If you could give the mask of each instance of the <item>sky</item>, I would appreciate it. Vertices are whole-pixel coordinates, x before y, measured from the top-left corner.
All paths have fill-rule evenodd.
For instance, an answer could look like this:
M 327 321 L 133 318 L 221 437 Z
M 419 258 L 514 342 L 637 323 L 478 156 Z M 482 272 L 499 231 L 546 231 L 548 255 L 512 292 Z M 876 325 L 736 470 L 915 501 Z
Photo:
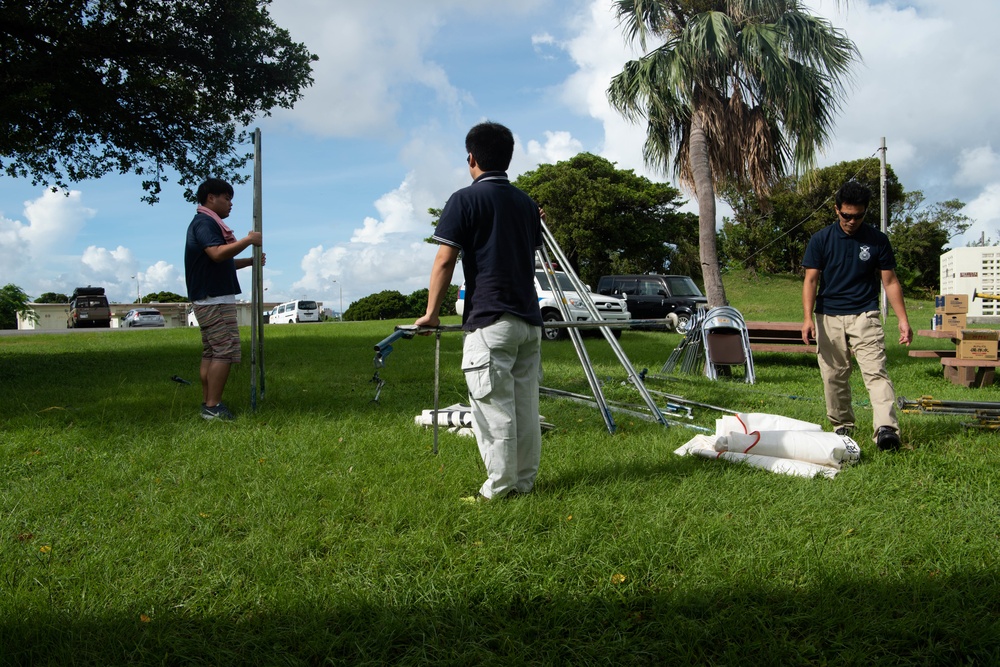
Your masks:
M 610 79 L 640 53 L 624 41 L 609 0 L 512 0 L 496 3 L 451 0 L 340 2 L 324 0 L 274 0 L 269 10 L 276 23 L 318 55 L 311 86 L 293 110 L 279 110 L 255 124 L 261 129 L 262 193 L 266 302 L 313 298 L 336 311 L 369 294 L 391 289 L 407 294 L 426 287 L 436 247 L 423 241 L 432 231 L 428 207 L 442 208 L 451 192 L 470 183 L 463 139 L 470 126 L 487 119 L 510 126 L 517 139 L 510 177 L 588 151 L 660 182 L 671 178 L 642 164 L 643 125 L 626 122 L 605 100 Z M 1000 139 L 995 118 L 1000 102 L 998 82 L 1000 3 L 995 0 L 808 1 L 807 6 L 845 31 L 861 51 L 849 92 L 819 166 L 874 156 L 885 136 L 888 161 L 906 190 L 923 190 L 928 204 L 958 197 L 975 224 L 953 247 L 981 238 L 1000 240 Z M 144 204 L 139 177 L 115 176 L 73 184 L 69 192 L 57 192 L 0 174 L 0 284 L 16 283 L 33 298 L 50 291 L 69 294 L 79 285 L 103 285 L 112 301 L 132 301 L 140 294 L 165 290 L 184 295 L 183 236 L 195 210 L 175 183 L 165 184 L 159 205 Z M 237 187 L 229 223 L 240 237 L 252 228 L 253 190 L 250 184 Z M 250 271 L 240 271 L 245 299 L 249 299 Z

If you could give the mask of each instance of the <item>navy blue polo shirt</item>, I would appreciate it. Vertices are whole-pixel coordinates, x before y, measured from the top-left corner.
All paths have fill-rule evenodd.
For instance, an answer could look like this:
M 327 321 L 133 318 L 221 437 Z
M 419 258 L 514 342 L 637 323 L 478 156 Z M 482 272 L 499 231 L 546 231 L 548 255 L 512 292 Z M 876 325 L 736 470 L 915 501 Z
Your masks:
M 220 262 L 214 262 L 204 250 L 208 247 L 226 245 L 221 228 L 215 220 L 203 213 L 195 215 L 187 230 L 185 249 L 185 273 L 188 298 L 192 301 L 197 301 L 212 297 L 232 295 L 241 293 L 236 271 L 235 262 L 233 258 Z
M 849 315 L 878 310 L 882 270 L 895 270 L 896 263 L 893 251 L 887 236 L 870 224 L 862 224 L 852 237 L 846 234 L 837 221 L 811 236 L 801 265 L 808 269 L 819 269 L 821 273 L 815 308 L 815 313 L 833 315 Z
M 535 250 L 543 244 L 538 206 L 528 195 L 511 184 L 505 172 L 486 172 L 469 186 L 453 193 L 444 207 L 433 237 L 435 241 L 461 249 L 465 281 L 463 329 L 470 331 L 492 324 L 505 313 L 510 313 L 535 326 L 542 326 L 542 320 L 534 283 Z

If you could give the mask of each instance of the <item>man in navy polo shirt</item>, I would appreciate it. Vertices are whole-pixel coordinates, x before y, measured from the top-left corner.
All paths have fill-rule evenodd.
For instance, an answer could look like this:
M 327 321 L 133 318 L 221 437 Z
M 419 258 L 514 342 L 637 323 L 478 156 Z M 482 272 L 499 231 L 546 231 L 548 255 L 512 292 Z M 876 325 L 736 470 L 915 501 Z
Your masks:
M 464 338 L 462 367 L 468 387 L 476 440 L 489 477 L 476 493 L 464 500 L 476 502 L 532 491 L 540 460 L 541 434 L 538 403 L 542 320 L 534 283 L 534 251 L 542 245 L 540 208 L 529 196 L 509 183 L 506 171 L 513 155 L 514 139 L 510 129 L 490 121 L 471 128 L 465 142 L 472 185 L 455 192 L 446 203 L 432 239 L 440 244 L 431 272 L 426 314 L 415 322 L 420 326 L 439 326 L 439 311 L 461 254 L 465 276 Z
M 812 338 L 816 340 L 828 416 L 838 435 L 852 435 L 855 424 L 850 392 L 851 354 L 853 350 L 870 397 L 873 413 L 874 440 L 881 450 L 894 450 L 901 447 L 894 389 L 886 370 L 885 338 L 879 311 L 879 284 L 884 286 L 887 299 L 898 319 L 899 343 L 909 345 L 914 336 L 907 317 L 901 286 L 895 273 L 896 262 L 888 237 L 873 226 L 863 222 L 872 192 L 858 182 L 850 180 L 836 194 L 837 221 L 813 235 L 807 247 L 802 264 L 806 271 L 802 296 L 804 316 L 802 339 L 807 345 Z

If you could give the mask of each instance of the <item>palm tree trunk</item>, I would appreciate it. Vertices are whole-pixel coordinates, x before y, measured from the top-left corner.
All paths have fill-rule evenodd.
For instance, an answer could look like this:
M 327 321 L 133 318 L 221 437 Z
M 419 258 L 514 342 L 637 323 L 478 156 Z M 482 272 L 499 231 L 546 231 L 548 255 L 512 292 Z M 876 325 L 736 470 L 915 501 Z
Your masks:
M 708 142 L 704 129 L 702 112 L 696 109 L 692 117 L 689 147 L 689 159 L 699 207 L 699 250 L 702 274 L 709 307 L 728 305 L 722 280 L 717 250 L 716 205 L 714 179 L 709 158 Z

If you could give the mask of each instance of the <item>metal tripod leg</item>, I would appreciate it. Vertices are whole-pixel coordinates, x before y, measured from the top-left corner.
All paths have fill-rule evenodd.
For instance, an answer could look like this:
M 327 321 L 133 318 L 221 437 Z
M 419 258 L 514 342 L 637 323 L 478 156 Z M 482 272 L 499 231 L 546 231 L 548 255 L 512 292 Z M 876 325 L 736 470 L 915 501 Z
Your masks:
M 544 240 L 551 250 L 552 254 L 559 260 L 563 269 L 584 305 L 587 309 L 592 319 L 599 321 L 603 319 L 592 299 L 589 291 L 579 278 L 543 220 L 541 226 Z M 667 425 L 667 421 L 653 399 L 646 390 L 644 383 L 638 375 L 619 342 L 608 327 L 599 328 L 614 352 L 619 362 L 626 371 L 630 382 L 638 389 L 646 405 L 661 424 Z M 560 291 L 559 296 L 562 301 L 562 295 Z
M 252 412 L 257 410 L 258 388 L 260 398 L 263 399 L 265 390 L 263 348 L 263 311 L 262 307 L 263 289 L 263 279 L 262 275 L 263 263 L 262 247 L 254 245 L 252 253 L 251 320 L 251 391 L 250 404 Z M 253 231 L 262 232 L 262 213 L 261 134 L 259 128 L 254 131 L 254 164 Z
M 583 368 L 586 379 L 600 411 L 608 431 L 613 434 L 617 428 L 609 406 L 594 371 L 593 366 L 578 330 L 570 327 L 568 334 Z M 544 244 L 537 251 L 545 271 L 549 274 L 550 285 L 556 297 L 564 321 L 569 321 L 570 316 L 565 296 L 552 271 L 549 255 Z

